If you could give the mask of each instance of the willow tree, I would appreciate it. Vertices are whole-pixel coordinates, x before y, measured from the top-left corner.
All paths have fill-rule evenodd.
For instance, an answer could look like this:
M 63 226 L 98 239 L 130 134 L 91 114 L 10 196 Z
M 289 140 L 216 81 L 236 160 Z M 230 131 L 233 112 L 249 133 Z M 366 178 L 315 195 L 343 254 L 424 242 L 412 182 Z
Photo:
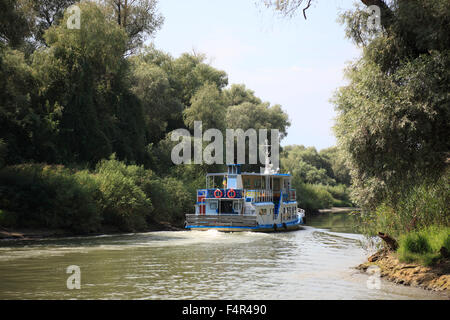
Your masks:
M 398 0 L 391 3 L 391 22 L 376 34 L 366 32 L 356 21 L 364 14 L 362 7 L 343 14 L 343 21 L 347 23 L 347 34 L 364 49 L 362 57 L 347 68 L 346 75 L 350 84 L 338 90 L 334 99 L 338 114 L 335 130 L 339 143 L 345 151 L 350 166 L 354 184 L 354 195 L 360 204 L 370 209 L 385 201 L 394 205 L 412 186 L 427 180 L 432 184 L 446 168 L 446 161 L 450 154 L 450 141 L 447 136 L 450 130 L 450 42 L 448 28 L 450 17 L 450 1 L 427 1 L 423 0 L 405 1 Z
M 103 3 L 106 9 L 107 15 L 113 20 L 122 28 L 124 29 L 128 36 L 128 50 L 132 52 L 142 45 L 146 38 L 153 36 L 156 31 L 162 26 L 164 19 L 158 12 L 157 6 L 158 2 L 157 0 L 99 0 L 99 2 Z
M 307 19 L 307 11 L 316 0 L 262 0 L 265 6 L 276 10 L 283 15 L 287 17 L 293 17 L 301 11 L 305 19 Z M 368 7 L 374 5 L 378 6 L 384 16 L 391 16 L 391 10 L 385 0 L 360 0 L 362 4 Z
M 450 131 L 450 43 L 450 1 L 430 0 L 361 0 L 354 10 L 348 11 L 341 15 L 341 20 L 346 26 L 346 36 L 363 49 L 362 57 L 347 67 L 346 74 L 349 84 L 339 89 L 333 100 L 338 114 L 335 129 L 339 145 L 344 153 L 351 171 L 355 199 L 365 208 L 372 209 L 386 201 L 393 205 L 413 186 L 424 181 L 432 184 L 445 169 L 447 159 L 450 155 L 450 141 L 447 136 Z M 304 16 L 315 0 L 267 0 L 265 4 L 290 17 L 302 11 Z M 372 13 L 367 7 L 374 5 L 380 9 L 380 23 L 375 29 L 367 22 Z

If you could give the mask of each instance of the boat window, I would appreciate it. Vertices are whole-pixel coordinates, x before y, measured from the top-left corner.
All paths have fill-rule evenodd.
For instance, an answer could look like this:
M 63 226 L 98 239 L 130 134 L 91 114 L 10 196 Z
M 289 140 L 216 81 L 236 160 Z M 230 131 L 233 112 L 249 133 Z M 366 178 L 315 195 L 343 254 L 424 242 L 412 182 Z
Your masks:
M 279 191 L 280 189 L 280 179 L 278 178 L 274 178 L 273 181 L 273 190 L 275 191 Z
M 244 179 L 244 188 L 251 188 L 250 180 L 251 179 L 248 178 Z
M 210 202 L 210 209 L 215 210 L 218 208 L 218 204 L 217 201 L 212 201 L 214 202 Z
M 227 183 L 228 189 L 236 189 L 237 187 L 237 177 L 234 175 L 229 175 L 228 178 L 228 185 Z
M 234 201 L 233 208 L 235 211 L 239 211 L 240 210 L 240 206 L 239 202 L 236 201 L 235 203 Z

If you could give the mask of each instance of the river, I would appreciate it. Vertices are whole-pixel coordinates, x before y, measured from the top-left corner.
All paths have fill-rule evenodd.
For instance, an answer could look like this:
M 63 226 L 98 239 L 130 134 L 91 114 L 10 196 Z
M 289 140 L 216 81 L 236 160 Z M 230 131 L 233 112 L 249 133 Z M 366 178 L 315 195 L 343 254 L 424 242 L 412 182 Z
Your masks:
M 352 217 L 345 213 L 335 214 L 322 214 L 308 218 L 308 225 L 299 231 L 284 233 L 222 233 L 215 231 L 195 231 L 161 232 L 21 241 L 0 241 L 0 299 L 244 299 L 446 299 L 442 295 L 415 288 L 392 284 L 381 279 L 378 286 L 368 285 L 369 276 L 353 268 L 366 260 L 368 253 L 363 236 L 354 232 Z M 81 289 L 68 290 L 66 282 L 69 276 L 66 272 L 67 267 L 72 265 L 79 266 Z

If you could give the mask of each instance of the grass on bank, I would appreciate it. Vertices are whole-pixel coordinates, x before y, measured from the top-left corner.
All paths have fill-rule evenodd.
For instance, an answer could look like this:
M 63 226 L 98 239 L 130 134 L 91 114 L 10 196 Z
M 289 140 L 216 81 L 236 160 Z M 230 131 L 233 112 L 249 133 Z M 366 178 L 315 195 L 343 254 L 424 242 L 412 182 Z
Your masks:
M 399 237 L 399 247 L 397 251 L 397 254 L 400 261 L 409 263 L 416 262 L 428 266 L 433 264 L 442 258 L 440 251 L 443 246 L 450 252 L 450 227 L 440 227 L 432 226 L 421 230 L 407 233 Z
M 444 247 L 450 250 L 450 210 L 449 206 L 450 200 L 450 170 L 446 170 L 436 181 L 426 181 L 414 186 L 397 197 L 396 203 L 383 202 L 375 211 L 362 213 L 361 228 L 362 232 L 369 236 L 374 236 L 379 232 L 386 233 L 398 240 L 399 246 L 397 253 L 399 260 L 403 262 L 415 262 L 424 265 L 431 265 L 441 259 L 440 249 Z

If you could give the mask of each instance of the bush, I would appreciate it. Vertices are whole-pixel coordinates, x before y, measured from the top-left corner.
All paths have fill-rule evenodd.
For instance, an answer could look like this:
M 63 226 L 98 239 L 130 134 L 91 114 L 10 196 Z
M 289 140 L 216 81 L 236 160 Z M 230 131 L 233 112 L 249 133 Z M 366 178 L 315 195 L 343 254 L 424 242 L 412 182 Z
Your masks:
M 7 145 L 2 138 L 1 140 L 0 138 L 0 168 L 2 168 L 5 164 L 6 155 L 7 151 Z
M 100 225 L 100 218 L 95 197 L 95 189 L 92 185 L 93 181 L 83 181 L 77 178 L 70 170 L 60 166 L 51 166 L 39 164 L 28 164 L 3 168 L 0 172 L 0 208 L 3 212 L 0 223 L 13 227 L 64 229 L 77 233 L 97 231 Z
M 333 206 L 336 207 L 352 207 L 353 205 L 350 199 L 348 188 L 344 185 L 342 184 L 338 184 L 340 185 L 332 186 L 328 186 L 326 187 L 328 192 L 332 195 L 333 199 Z
M 431 247 L 426 237 L 420 234 L 416 233 L 411 233 L 406 235 L 406 237 L 404 241 L 405 249 L 413 253 L 427 253 L 431 251 Z
M 334 200 L 331 194 L 327 190 L 327 186 L 307 184 L 300 183 L 300 184 L 295 185 L 297 196 L 297 200 L 300 207 L 306 210 L 311 211 L 315 211 L 319 209 L 328 208 L 332 208 Z
M 142 189 L 144 183 L 148 174 L 143 167 L 133 165 L 129 166 L 112 158 L 109 160 L 103 160 L 98 163 L 96 170 L 96 177 L 102 196 L 99 201 L 105 224 L 114 226 L 124 231 L 135 231 L 144 230 L 147 226 L 147 218 L 150 214 L 152 210 L 152 205 L 151 201 Z

